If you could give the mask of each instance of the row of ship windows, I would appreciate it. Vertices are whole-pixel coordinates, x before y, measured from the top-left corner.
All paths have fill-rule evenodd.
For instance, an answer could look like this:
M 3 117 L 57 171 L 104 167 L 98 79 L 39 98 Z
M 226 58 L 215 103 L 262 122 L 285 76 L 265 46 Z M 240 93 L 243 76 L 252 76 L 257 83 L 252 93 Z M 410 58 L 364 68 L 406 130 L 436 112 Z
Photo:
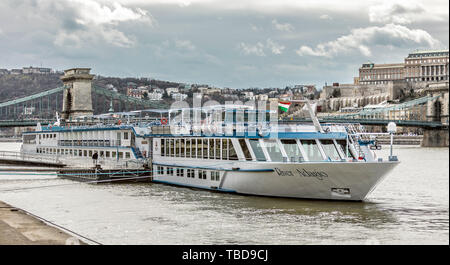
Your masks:
M 41 139 L 47 139 L 56 138 L 56 134 L 38 134 L 39 141 Z
M 76 139 L 66 139 L 68 140 L 75 140 L 73 141 L 79 140 L 78 137 L 73 137 L 74 136 L 73 134 L 77 134 L 78 136 L 82 136 L 82 132 L 75 132 L 73 133 L 64 133 L 60 134 L 62 135 L 64 139 L 69 138 L 74 138 Z M 47 133 L 43 133 L 41 134 L 37 134 L 37 136 L 39 140 L 44 139 L 50 139 L 57 138 L 57 136 L 55 133 L 45 134 Z M 129 138 L 129 132 L 117 132 L 117 138 L 119 141 L 122 137 L 124 140 L 128 140 Z M 36 136 L 35 134 L 31 134 L 28 136 L 35 138 Z M 72 137 L 68 137 L 72 134 Z M 122 136 L 123 134 L 123 138 Z
M 131 153 L 129 152 L 106 151 L 92 150 L 67 149 L 51 148 L 37 148 L 36 151 L 38 153 L 45 154 L 60 155 L 64 155 L 78 157 L 91 157 L 94 155 L 93 154 L 97 153 L 100 158 L 104 157 L 105 158 L 127 158 L 127 159 L 131 158 Z
M 320 161 L 328 159 L 335 160 L 339 160 L 349 158 L 354 158 L 349 149 L 345 140 L 318 140 L 314 139 L 310 140 L 282 139 L 279 142 L 275 139 L 238 139 L 239 146 L 241 149 L 245 160 L 250 161 L 254 160 L 261 161 L 284 162 L 288 160 L 292 162 L 301 161 Z M 239 160 L 235 147 L 230 139 L 197 138 L 187 139 L 161 139 L 161 147 L 160 151 L 162 156 L 209 159 L 234 160 Z
M 206 139 L 195 138 L 191 139 L 161 139 L 161 147 L 160 151 L 162 156 L 180 157 L 195 158 L 216 159 L 229 160 L 238 160 L 238 156 L 230 140 L 231 139 Z
M 188 178 L 196 178 L 205 180 L 209 177 L 210 180 L 215 181 L 220 181 L 220 173 L 219 171 L 215 171 L 198 169 L 190 169 L 178 168 L 170 167 L 156 166 L 155 169 L 155 174 L 161 176 L 173 176 L 182 177 L 186 176 Z

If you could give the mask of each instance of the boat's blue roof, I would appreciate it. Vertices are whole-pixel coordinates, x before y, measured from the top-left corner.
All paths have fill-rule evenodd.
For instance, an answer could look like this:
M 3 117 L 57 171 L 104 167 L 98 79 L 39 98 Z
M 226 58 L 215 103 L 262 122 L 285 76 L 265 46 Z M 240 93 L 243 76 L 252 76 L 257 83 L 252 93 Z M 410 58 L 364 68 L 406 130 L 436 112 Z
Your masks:
M 23 134 L 38 133 L 72 132 L 89 131 L 121 130 L 132 130 L 136 136 L 141 137 L 222 137 L 231 138 L 229 137 L 238 138 L 271 138 L 294 139 L 346 139 L 348 133 L 344 132 L 330 132 L 326 133 L 314 132 L 271 132 L 266 135 L 260 136 L 257 131 L 233 132 L 233 134 L 208 134 L 204 133 L 180 134 L 157 134 L 153 133 L 147 134 L 141 134 L 137 133 L 134 127 L 129 125 L 123 125 L 119 126 L 91 127 L 72 127 L 74 128 L 67 127 L 43 127 L 43 131 L 25 132 Z

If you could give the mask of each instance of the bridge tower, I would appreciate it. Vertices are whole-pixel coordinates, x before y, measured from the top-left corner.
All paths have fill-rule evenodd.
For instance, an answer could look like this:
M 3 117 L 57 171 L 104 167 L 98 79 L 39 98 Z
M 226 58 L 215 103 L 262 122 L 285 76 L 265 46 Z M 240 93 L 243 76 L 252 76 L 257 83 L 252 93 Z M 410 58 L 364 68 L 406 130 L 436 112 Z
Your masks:
M 94 76 L 90 74 L 90 68 L 73 68 L 64 71 L 64 76 L 61 77 L 61 79 L 68 88 L 64 90 L 63 99 L 63 105 L 62 118 L 67 119 L 75 118 L 81 116 L 86 116 L 93 115 L 92 96 L 91 97 L 92 85 L 92 80 Z

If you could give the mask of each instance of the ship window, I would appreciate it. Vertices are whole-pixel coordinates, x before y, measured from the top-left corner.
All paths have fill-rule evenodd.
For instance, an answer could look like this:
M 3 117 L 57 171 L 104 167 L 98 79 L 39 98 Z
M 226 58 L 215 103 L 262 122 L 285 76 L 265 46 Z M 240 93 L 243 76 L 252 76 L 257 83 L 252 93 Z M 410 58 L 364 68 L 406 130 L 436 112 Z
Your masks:
M 180 139 L 176 139 L 174 140 L 175 144 L 175 157 L 179 157 L 180 155 Z
M 166 152 L 165 147 L 165 139 L 161 139 L 161 156 L 165 156 L 165 150 Z
M 167 167 L 167 175 L 172 176 L 173 176 L 174 172 L 174 169 L 171 167 Z
M 238 160 L 238 158 L 237 154 L 233 145 L 233 142 L 231 141 L 229 141 L 229 160 Z
M 170 141 L 169 139 L 165 139 L 165 147 L 166 149 L 165 154 L 166 156 L 170 156 Z
M 202 139 L 203 158 L 206 159 L 208 158 L 208 139 Z
M 211 174 L 211 180 L 215 181 L 219 181 L 220 179 L 220 172 L 218 171 L 212 171 Z
M 228 158 L 228 144 L 229 140 L 227 139 L 222 139 L 222 158 L 223 160 L 227 160 Z
M 336 140 L 337 143 L 339 148 L 341 148 L 341 151 L 349 158 L 354 158 L 349 148 L 347 148 L 347 141 L 345 140 Z
M 199 170 L 199 179 L 206 179 L 207 171 L 203 170 Z
M 209 139 L 209 159 L 213 159 L 215 158 L 214 154 L 215 150 L 215 146 L 214 145 L 215 139 Z
M 264 139 L 264 145 L 266 148 L 267 152 L 268 152 L 272 162 L 283 162 L 283 156 L 276 140 L 272 139 Z
M 181 143 L 180 146 L 181 150 L 180 155 L 181 157 L 185 157 L 186 152 L 185 151 L 186 145 L 185 147 L 186 143 L 185 145 L 185 139 L 181 139 Z
M 122 133 L 124 134 L 124 140 L 128 140 L 128 132 L 127 132 Z
M 172 158 L 175 154 L 175 148 L 174 139 L 169 139 L 169 149 L 170 155 Z
M 72 157 L 73 153 L 73 150 L 71 149 L 70 148 L 69 153 Z
M 123 152 L 119 152 L 118 155 L 119 159 L 123 158 Z
M 266 161 L 266 160 L 261 144 L 260 146 L 260 141 L 257 139 L 249 139 L 249 142 L 257 161 Z
M 77 151 L 79 152 L 79 156 L 82 156 L 82 150 Z
M 110 156 L 110 151 L 106 151 L 106 157 L 109 158 Z
M 192 144 L 191 140 L 193 139 L 186 139 L 186 157 L 189 157 L 187 158 L 191 157 L 191 149 L 192 147 L 191 142 Z
M 301 140 L 301 142 L 306 154 L 308 157 L 309 161 L 322 161 L 323 159 L 323 157 L 322 156 L 315 140 Z
M 194 178 L 195 177 L 195 173 L 194 169 L 187 169 L 187 177 L 190 178 Z
M 214 140 L 215 142 L 215 159 L 220 159 L 221 149 L 221 143 L 220 139 L 216 139 Z
M 130 158 L 131 157 L 130 152 L 126 152 L 125 155 L 126 158 Z
M 197 150 L 196 148 L 197 152 L 196 157 L 198 158 L 202 158 L 202 139 L 197 138 L 196 140 L 197 146 Z
M 323 149 L 326 155 L 332 160 L 339 160 L 341 159 L 338 151 L 332 140 L 322 140 L 320 141 L 323 147 Z
M 281 142 L 282 143 L 287 155 L 291 162 L 299 161 L 299 158 L 302 158 L 302 155 L 300 150 L 297 144 L 296 140 L 292 139 L 282 139 Z
M 114 150 L 112 153 L 112 157 L 115 158 L 116 158 L 117 154 Z
M 191 148 L 192 152 L 191 157 L 194 158 L 198 157 L 197 156 L 197 139 L 191 139 L 192 145 L 192 150 Z
M 250 155 L 250 150 L 249 150 L 245 141 L 245 139 L 240 139 L 238 140 L 241 148 L 243 152 L 245 159 L 249 161 L 252 160 L 251 153 Z
M 177 168 L 177 176 L 182 177 L 184 176 L 184 169 L 181 168 Z

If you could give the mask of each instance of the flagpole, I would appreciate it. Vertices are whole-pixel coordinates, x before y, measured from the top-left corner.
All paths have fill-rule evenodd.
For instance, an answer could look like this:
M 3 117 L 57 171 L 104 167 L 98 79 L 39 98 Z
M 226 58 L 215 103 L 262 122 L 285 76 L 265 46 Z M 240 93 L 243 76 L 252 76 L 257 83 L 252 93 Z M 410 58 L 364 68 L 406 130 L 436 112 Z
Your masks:
M 312 121 L 317 131 L 324 133 L 324 132 L 321 126 L 319 121 L 314 112 L 312 109 L 311 105 L 309 101 L 310 100 L 285 100 L 289 102 L 294 102 L 305 103 L 307 107 L 309 113 Z

